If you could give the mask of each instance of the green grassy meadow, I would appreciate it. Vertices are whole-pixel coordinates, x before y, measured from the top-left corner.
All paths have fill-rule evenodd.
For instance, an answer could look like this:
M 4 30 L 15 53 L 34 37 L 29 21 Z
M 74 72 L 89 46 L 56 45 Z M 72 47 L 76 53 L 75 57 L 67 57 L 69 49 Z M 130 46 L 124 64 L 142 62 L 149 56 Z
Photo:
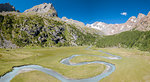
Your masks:
M 77 54 L 84 54 L 84 56 L 80 56 L 72 59 L 71 62 L 77 62 L 94 61 L 96 60 L 105 61 L 116 65 L 116 70 L 110 75 L 101 80 L 101 82 L 149 82 L 150 80 L 150 53 L 148 52 L 141 51 L 134 49 L 114 48 L 94 48 L 94 47 L 91 49 L 98 50 L 102 50 L 122 57 L 122 59 L 118 60 L 110 60 L 102 58 L 95 57 L 89 56 L 85 56 L 85 54 L 92 55 L 102 55 L 106 56 L 108 55 L 95 51 L 89 50 L 85 50 L 86 47 L 62 47 L 58 48 L 56 47 L 54 48 L 33 48 L 13 49 L 0 49 L 0 75 L 2 75 L 9 71 L 11 71 L 13 66 L 28 65 L 40 65 L 44 67 L 52 69 L 57 72 L 65 76 L 70 78 L 77 79 L 92 77 L 97 75 L 101 73 L 105 70 L 105 66 L 100 64 L 91 64 L 79 66 L 68 66 L 60 63 L 61 60 L 72 55 Z M 32 71 L 28 72 L 22 73 L 16 76 L 11 82 L 38 82 L 60 82 L 60 81 L 53 77 L 39 71 Z
M 37 82 L 43 82 L 41 81 L 48 82 L 62 82 L 53 77 L 42 72 L 38 71 L 30 71 L 32 72 L 28 72 L 22 73 L 17 76 L 13 79 L 12 80 L 11 82 L 34 82 L 32 81 Z

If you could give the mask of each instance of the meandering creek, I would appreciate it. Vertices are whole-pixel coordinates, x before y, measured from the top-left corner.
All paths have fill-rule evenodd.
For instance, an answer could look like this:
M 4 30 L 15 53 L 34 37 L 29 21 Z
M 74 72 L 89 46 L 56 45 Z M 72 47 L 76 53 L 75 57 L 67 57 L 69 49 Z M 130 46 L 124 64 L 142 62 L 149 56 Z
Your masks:
M 20 74 L 22 70 L 26 69 L 31 70 L 36 70 L 41 71 L 45 73 L 54 77 L 63 82 L 97 82 L 106 77 L 107 76 L 108 76 L 113 72 L 115 71 L 115 65 L 107 62 L 101 61 L 84 62 L 78 63 L 71 63 L 70 60 L 75 57 L 80 56 L 84 56 L 82 55 L 73 55 L 71 56 L 61 60 L 60 63 L 67 65 L 74 66 L 89 64 L 95 63 L 102 64 L 106 65 L 106 69 L 100 74 L 96 76 L 90 78 L 82 79 L 74 79 L 68 78 L 64 76 L 59 73 L 58 73 L 51 69 L 45 68 L 41 66 L 37 65 L 31 65 L 16 67 L 14 67 L 12 71 L 7 73 L 3 76 L 0 77 L 0 82 L 10 82 L 16 75 Z M 112 57 L 101 56 L 99 55 L 86 55 L 89 56 L 93 56 L 100 57 L 113 60 L 116 59 L 121 59 L 121 57 L 117 56 L 111 54 L 100 50 L 96 50 L 96 51 L 107 54 L 108 55 Z M 87 48 L 86 49 L 86 50 L 90 50 L 90 47 L 89 47 Z

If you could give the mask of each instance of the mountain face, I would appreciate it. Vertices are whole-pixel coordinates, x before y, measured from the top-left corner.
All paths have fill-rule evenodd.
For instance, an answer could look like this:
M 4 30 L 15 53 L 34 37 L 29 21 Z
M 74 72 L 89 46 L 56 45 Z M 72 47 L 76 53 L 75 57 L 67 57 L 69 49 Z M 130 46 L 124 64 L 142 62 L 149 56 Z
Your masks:
M 76 25 L 65 22 L 61 19 L 57 17 L 57 14 L 54 8 L 51 4 L 44 3 L 27 10 L 23 13 L 19 13 L 15 12 L 16 13 L 4 12 L 0 13 L 0 48 L 13 48 L 29 46 L 40 46 L 44 47 L 63 46 L 69 46 L 88 45 L 95 44 L 96 40 L 99 36 L 99 34 L 98 36 L 94 30 L 94 32 L 90 32 L 93 30 L 90 28 L 80 28 Z M 49 11 L 53 11 L 52 13 Z
M 3 48 L 12 48 L 30 46 L 41 46 L 45 47 L 62 46 L 70 46 L 85 45 L 89 45 L 94 43 L 97 37 L 99 37 L 99 35 L 94 35 L 84 30 L 81 30 L 79 29 L 75 26 L 61 21 L 57 21 L 49 18 L 44 18 L 38 15 L 29 15 L 31 16 L 21 14 L 20 16 L 16 15 L 8 14 L 4 16 L 0 15 L 0 19 L 2 19 L 0 23 L 0 47 Z
M 47 16 L 53 17 L 57 17 L 58 16 L 56 11 L 52 4 L 50 3 L 46 4 L 48 3 L 44 3 L 33 7 L 30 9 L 24 11 L 24 13 L 37 14 Z
M 126 23 L 120 24 L 108 24 L 101 22 L 96 22 L 92 24 L 88 24 L 85 26 L 89 27 L 100 30 L 100 31 L 104 32 L 105 35 L 111 35 L 120 33 L 126 31 L 132 30 L 133 29 L 141 31 L 146 31 L 150 30 L 150 26 L 149 28 L 150 24 L 150 14 L 149 16 L 150 12 L 146 17 L 145 15 L 140 13 L 137 18 L 134 16 L 130 17 Z
M 139 22 L 135 25 L 135 29 L 141 31 L 149 31 L 150 29 L 150 11 L 147 16 L 142 16 L 140 21 L 139 19 Z
M 16 11 L 14 6 L 13 6 L 8 3 L 4 3 L 6 4 L 0 4 L 0 12 L 4 12 L 3 11 L 5 12 L 10 11 Z

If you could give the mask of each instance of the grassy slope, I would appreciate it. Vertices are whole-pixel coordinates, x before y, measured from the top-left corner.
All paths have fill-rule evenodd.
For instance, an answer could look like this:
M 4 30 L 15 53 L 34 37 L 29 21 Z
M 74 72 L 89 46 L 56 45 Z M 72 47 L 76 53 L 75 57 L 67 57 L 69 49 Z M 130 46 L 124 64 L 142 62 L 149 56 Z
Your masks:
M 125 31 L 127 32 L 123 32 L 119 34 L 109 36 L 105 36 L 99 39 L 97 43 L 96 44 L 97 47 L 102 47 L 100 48 L 109 47 L 118 47 L 133 48 L 138 48 L 140 50 L 146 51 L 150 51 L 150 31 L 143 32 L 139 31 Z
M 1 63 L 0 70 L 1 70 L 0 73 L 1 75 L 11 69 L 12 66 L 16 66 L 26 64 L 36 64 L 41 65 L 45 67 L 53 69 L 58 72 L 68 77 L 79 78 L 81 78 L 90 77 L 102 72 L 103 69 L 104 71 L 104 67 L 101 65 L 96 65 L 98 64 L 92 65 L 94 64 L 82 66 L 67 66 L 59 63 L 59 61 L 63 58 L 67 57 L 73 54 L 92 54 L 94 55 L 101 54 L 95 51 L 84 50 L 85 47 L 63 47 L 61 48 L 44 48 L 30 49 L 32 48 L 26 49 L 12 50 L 8 51 L 4 50 L 0 50 L 1 54 L 0 58 L 0 65 Z M 106 61 L 115 64 L 116 68 L 115 72 L 114 72 L 109 76 L 101 80 L 101 82 L 141 82 L 150 81 L 150 57 L 150 53 L 148 52 L 144 52 L 137 50 L 133 49 L 113 48 L 103 48 L 100 50 L 103 50 L 120 56 L 123 58 L 120 60 L 111 60 L 100 58 L 95 57 L 83 56 L 72 59 L 72 62 L 76 62 L 91 61 L 97 60 Z M 21 78 L 21 75 L 20 75 L 13 79 L 17 79 Z M 99 50 L 96 48 L 92 48 L 97 50 Z M 29 72 L 27 73 L 31 74 L 33 73 Z M 80 71 L 75 71 L 77 70 L 82 70 Z M 93 71 L 91 73 L 91 70 L 95 70 Z M 26 76 L 26 74 L 22 75 L 25 76 Z M 16 55 L 19 54 L 21 55 Z M 101 71 L 96 71 L 99 70 Z M 89 73 L 90 70 L 90 75 Z M 45 77 L 40 77 L 43 78 Z

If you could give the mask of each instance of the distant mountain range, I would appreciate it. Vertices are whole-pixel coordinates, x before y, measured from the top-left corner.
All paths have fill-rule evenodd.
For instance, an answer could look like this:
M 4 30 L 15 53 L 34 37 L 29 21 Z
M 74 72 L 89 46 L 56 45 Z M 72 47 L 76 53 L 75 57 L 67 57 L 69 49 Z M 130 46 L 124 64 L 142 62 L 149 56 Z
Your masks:
M 137 47 L 142 49 L 143 50 L 149 50 L 150 46 L 149 40 L 150 40 L 149 36 L 150 24 L 150 12 L 146 15 L 140 13 L 137 18 L 134 16 L 130 17 L 126 23 L 120 24 L 108 24 L 101 22 L 96 22 L 92 24 L 88 24 L 86 25 L 83 23 L 79 21 L 71 19 L 69 19 L 66 17 L 59 18 L 57 13 L 55 9 L 51 3 L 45 3 L 38 5 L 35 6 L 30 9 L 25 10 L 23 13 L 17 12 L 13 6 L 8 3 L 4 4 L 0 4 L 0 7 L 4 7 L 0 9 L 0 48 L 16 48 L 30 46 L 40 46 L 44 47 L 63 46 L 77 46 L 90 45 L 94 45 L 98 47 L 121 47 L 119 46 L 126 47 Z M 111 35 L 112 36 L 107 36 L 107 35 Z M 147 31 L 149 32 L 144 32 Z M 118 35 L 113 35 L 116 34 Z
M 150 11 L 147 16 L 141 13 L 139 14 L 137 18 L 134 16 L 131 17 L 127 20 L 128 21 L 122 24 L 107 24 L 103 22 L 96 22 L 92 24 L 88 24 L 86 25 L 82 22 L 76 20 L 70 19 L 69 19 L 66 17 L 62 17 L 61 19 L 57 18 L 57 20 L 66 22 L 70 24 L 73 24 L 77 26 L 84 27 L 88 27 L 96 29 L 97 34 L 112 35 L 120 33 L 125 31 L 129 31 L 135 29 L 133 30 L 145 31 L 149 31 L 150 29 Z M 26 14 L 30 14 L 34 15 L 37 14 L 41 16 L 58 17 L 58 14 L 55 9 L 51 3 L 42 3 L 44 4 L 37 5 L 33 7 L 30 9 L 25 10 L 24 13 Z M 5 11 L 16 11 L 14 6 L 13 6 L 8 3 L 4 3 L 6 4 L 0 4 L 0 12 Z M 98 33 L 99 32 L 101 33 Z
M 92 24 L 88 24 L 85 26 L 90 27 L 101 31 L 106 35 L 111 35 L 120 33 L 126 31 L 133 30 L 131 29 L 142 31 L 146 31 L 150 30 L 150 11 L 146 17 L 144 14 L 140 13 L 137 18 L 134 16 L 130 17 L 126 23 L 120 24 L 108 24 L 101 22 L 96 22 Z
M 82 22 L 76 20 L 65 18 L 67 17 L 63 17 L 62 20 L 71 24 L 75 24 L 82 27 L 88 27 L 93 28 L 97 30 L 105 35 L 112 35 L 120 33 L 126 31 L 134 30 L 145 31 L 149 31 L 150 29 L 150 11 L 147 16 L 141 13 L 140 12 L 137 18 L 134 16 L 131 17 L 127 20 L 128 21 L 122 24 L 107 24 L 103 22 L 96 22 L 92 24 L 88 24 L 86 25 Z

